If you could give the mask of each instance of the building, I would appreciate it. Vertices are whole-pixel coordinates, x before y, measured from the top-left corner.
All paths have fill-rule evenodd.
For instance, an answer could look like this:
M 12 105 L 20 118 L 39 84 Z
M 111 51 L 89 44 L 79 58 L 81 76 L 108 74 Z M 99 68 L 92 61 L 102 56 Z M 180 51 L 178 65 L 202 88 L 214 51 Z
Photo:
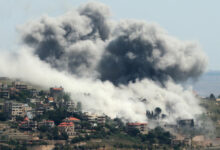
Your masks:
M 83 116 L 84 114 L 84 119 L 88 121 L 92 127 L 96 127 L 98 125 L 96 119 L 97 119 L 97 115 L 96 114 L 92 114 L 87 112 L 84 112 Z
M 174 137 L 171 141 L 171 143 L 173 146 L 178 145 L 184 145 L 184 139 L 186 138 L 180 135 L 176 135 L 175 138 Z
M 0 103 L 0 112 L 4 112 L 4 103 Z
M 178 127 L 191 127 L 189 128 L 194 127 L 194 120 L 192 119 L 182 119 L 177 121 Z
M 8 89 L 8 84 L 0 83 L 0 89 Z
M 206 146 L 205 143 L 206 145 L 205 138 L 203 135 L 198 135 L 192 138 L 192 145 L 195 145 Z
M 216 98 L 216 102 L 220 102 L 220 98 Z
M 36 102 L 35 116 L 36 115 L 42 115 L 46 110 L 43 103 L 39 102 Z
M 75 131 L 74 130 L 75 126 L 74 123 L 70 122 L 63 122 L 58 125 L 58 129 L 61 133 L 65 133 L 69 136 L 74 136 L 75 135 Z
M 28 112 L 32 112 L 32 107 L 31 107 L 27 104 L 20 103 L 8 101 L 7 100 L 4 104 L 4 111 L 8 116 L 10 118 L 14 120 L 16 117 L 17 116 L 23 117 L 27 115 Z
M 34 98 L 30 98 L 26 99 L 31 103 L 33 103 L 33 104 L 37 102 L 38 102 L 38 100 Z
M 76 107 L 74 102 L 72 101 L 67 101 L 69 102 L 65 102 L 67 103 L 65 104 L 68 112 L 75 112 L 76 111 Z
M 12 82 L 12 87 L 13 87 L 19 90 L 27 90 L 28 88 L 28 86 L 27 85 L 17 81 L 13 81 L 15 82 Z
M 66 118 L 62 121 L 64 122 L 68 122 L 68 123 L 72 122 L 74 124 L 75 128 L 76 129 L 80 129 L 81 127 L 80 122 L 81 120 L 77 118 L 73 117 L 70 117 Z
M 38 93 L 39 92 L 35 89 L 31 89 L 29 90 L 32 97 L 37 97 Z
M 97 123 L 100 125 L 105 125 L 106 121 L 106 116 L 98 116 L 96 119 Z
M 46 119 L 42 120 L 42 121 L 38 123 L 38 127 L 40 127 L 45 126 L 49 128 L 53 128 L 55 125 L 53 120 L 44 120 Z
M 56 98 L 61 94 L 63 94 L 64 89 L 61 87 L 59 88 L 50 88 L 50 95 L 55 98 Z
M 50 104 L 44 104 L 44 107 L 45 111 L 53 111 L 54 110 L 54 106 L 51 102 Z
M 53 103 L 54 102 L 54 98 L 52 97 L 48 97 L 47 99 L 48 103 Z
M 5 98 L 9 99 L 10 95 L 10 94 L 9 90 L 5 89 L 0 89 L 0 98 Z
M 175 124 L 164 124 L 164 128 L 170 132 L 175 132 L 178 128 L 179 127 Z
M 80 121 L 80 119 L 73 117 L 70 117 L 66 118 L 62 121 L 66 122 L 79 123 Z
M 19 128 L 25 130 L 36 130 L 37 128 L 37 122 L 35 121 L 29 120 L 27 116 L 24 120 L 25 121 L 23 121 L 19 124 Z
M 10 89 L 9 87 L 10 96 L 12 96 L 12 97 L 18 94 L 19 90 L 13 87 L 11 87 Z
M 23 108 L 25 113 L 30 112 L 32 111 L 32 107 L 31 107 L 27 104 L 23 104 Z
M 139 130 L 141 132 L 139 133 L 146 134 L 148 133 L 147 124 L 148 123 L 127 123 L 126 127 L 128 131 L 135 128 Z
M 25 113 L 24 104 L 15 102 L 7 101 L 4 103 L 4 111 L 8 116 L 9 118 L 14 119 L 15 119 L 16 116 L 19 116 L 24 117 L 25 115 Z
M 15 87 L 16 89 L 21 90 L 27 90 L 28 88 L 28 86 L 24 84 L 17 84 Z
M 83 115 L 85 120 L 86 120 L 94 127 L 98 125 L 100 125 L 104 126 L 106 121 L 106 116 L 104 115 L 99 115 L 86 112 L 85 111 Z

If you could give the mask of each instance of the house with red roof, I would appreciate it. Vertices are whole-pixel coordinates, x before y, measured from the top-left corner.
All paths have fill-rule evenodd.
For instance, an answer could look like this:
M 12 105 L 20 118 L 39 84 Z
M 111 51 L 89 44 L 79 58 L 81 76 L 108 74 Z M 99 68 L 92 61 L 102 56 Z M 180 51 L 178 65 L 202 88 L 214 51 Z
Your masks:
M 136 122 L 134 123 L 127 123 L 126 126 L 127 130 L 130 130 L 135 128 L 139 130 L 141 132 L 139 133 L 146 134 L 148 133 L 147 123 L 142 123 Z
M 75 131 L 74 130 L 75 126 L 73 122 L 63 122 L 58 125 L 58 129 L 61 133 L 65 133 L 69 136 L 74 136 L 75 135 Z
M 69 117 L 67 118 L 66 118 L 62 121 L 67 122 L 79 123 L 80 121 L 80 119 L 73 117 Z
M 36 130 L 37 128 L 37 122 L 35 121 L 29 120 L 28 116 L 27 118 L 26 116 L 23 121 L 19 123 L 19 128 L 25 130 Z
M 58 95 L 63 93 L 64 89 L 62 87 L 56 88 L 57 87 L 53 87 L 51 88 L 50 89 L 50 95 L 53 97 L 57 97 Z
M 48 97 L 48 99 L 47 99 L 49 103 L 50 103 L 54 102 L 54 98 L 52 97 Z
M 74 123 L 75 127 L 75 129 L 80 129 L 81 128 L 80 123 L 81 120 L 77 118 L 73 117 L 68 117 L 64 119 L 63 122 L 70 122 Z

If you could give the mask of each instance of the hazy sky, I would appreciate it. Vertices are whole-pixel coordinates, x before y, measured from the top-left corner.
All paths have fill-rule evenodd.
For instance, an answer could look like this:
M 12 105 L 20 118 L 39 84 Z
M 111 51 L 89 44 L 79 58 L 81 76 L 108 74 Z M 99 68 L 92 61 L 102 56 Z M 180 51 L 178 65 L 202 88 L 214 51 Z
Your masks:
M 170 0 L 137 0 L 139 1 L 131 0 L 96 0 L 106 4 L 109 6 L 112 12 L 112 17 L 116 19 L 140 19 L 152 22 L 156 22 L 165 29 L 172 35 L 184 40 L 194 40 L 199 41 L 205 52 L 209 58 L 209 70 L 220 70 L 220 40 L 218 36 L 220 33 L 220 10 L 219 8 L 220 4 L 219 0 Z M 67 11 L 72 9 L 82 3 L 86 3 L 86 0 L 0 0 L 0 16 L 1 20 L 0 29 L 0 50 L 12 50 L 16 49 L 19 42 L 18 35 L 16 31 L 16 27 L 23 24 L 30 19 L 36 19 L 43 15 L 56 16 L 64 13 Z

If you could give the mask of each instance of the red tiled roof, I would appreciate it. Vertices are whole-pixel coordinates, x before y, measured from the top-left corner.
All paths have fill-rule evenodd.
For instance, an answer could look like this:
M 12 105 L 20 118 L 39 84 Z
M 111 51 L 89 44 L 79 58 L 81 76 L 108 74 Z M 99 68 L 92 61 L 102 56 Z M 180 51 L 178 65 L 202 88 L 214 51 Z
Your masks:
M 50 101 L 54 101 L 54 98 L 53 97 L 49 97 L 48 100 Z
M 67 122 L 63 122 L 59 124 L 58 127 L 62 127 L 71 126 L 75 125 L 71 122 L 69 123 Z
M 147 123 L 128 123 L 129 126 L 134 126 L 147 125 Z
M 29 121 L 29 119 L 30 118 L 26 117 L 25 116 L 24 121 Z
M 80 121 L 80 119 L 74 117 L 70 117 L 66 119 L 69 119 L 67 120 L 74 121 Z
M 64 89 L 62 88 L 51 88 L 54 90 L 60 91 Z

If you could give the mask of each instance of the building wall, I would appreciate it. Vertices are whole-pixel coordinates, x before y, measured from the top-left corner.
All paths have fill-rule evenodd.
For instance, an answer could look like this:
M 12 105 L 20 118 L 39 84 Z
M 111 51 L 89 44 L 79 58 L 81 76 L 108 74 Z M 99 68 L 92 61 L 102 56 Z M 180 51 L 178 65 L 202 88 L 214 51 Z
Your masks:
M 4 112 L 11 118 L 15 118 L 13 117 L 19 116 L 24 117 L 25 115 L 25 109 L 24 104 L 20 103 L 10 102 L 5 102 L 4 105 Z

